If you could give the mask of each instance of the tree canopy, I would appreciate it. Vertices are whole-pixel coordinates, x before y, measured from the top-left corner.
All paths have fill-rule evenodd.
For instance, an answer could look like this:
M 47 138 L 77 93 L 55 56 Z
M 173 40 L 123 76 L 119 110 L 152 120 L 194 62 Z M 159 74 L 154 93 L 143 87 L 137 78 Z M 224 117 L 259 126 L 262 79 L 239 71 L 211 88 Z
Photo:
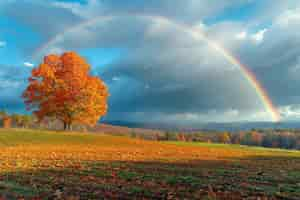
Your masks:
M 65 129 L 70 127 L 72 123 L 78 123 L 88 125 L 95 125 L 100 118 L 106 114 L 108 106 L 107 107 L 108 90 L 104 82 L 98 77 L 89 75 L 90 67 L 86 61 L 75 52 L 67 52 L 61 55 L 51 55 L 45 56 L 43 62 L 36 68 L 32 70 L 31 76 L 29 79 L 29 84 L 23 94 L 28 110 L 33 110 L 38 119 L 42 120 L 46 117 L 54 117 L 62 121 Z

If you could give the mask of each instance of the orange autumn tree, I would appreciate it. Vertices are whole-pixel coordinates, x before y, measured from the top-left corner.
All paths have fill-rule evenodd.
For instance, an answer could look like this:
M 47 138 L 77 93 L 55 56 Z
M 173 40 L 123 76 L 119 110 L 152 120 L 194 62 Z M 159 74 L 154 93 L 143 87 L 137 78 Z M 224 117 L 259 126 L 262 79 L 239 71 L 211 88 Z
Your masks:
M 73 123 L 76 123 L 88 125 L 95 125 L 100 118 L 106 114 L 107 108 L 108 89 L 104 83 L 100 78 L 89 75 L 90 67 L 86 61 L 75 52 L 68 52 L 61 55 L 49 55 L 44 57 L 43 63 L 39 65 L 39 67 L 32 70 L 31 76 L 29 79 L 29 84 L 23 94 L 24 99 L 28 109 L 33 110 L 38 119 L 42 120 L 46 117 L 53 117 L 61 121 L 64 125 L 64 129 L 69 129 Z

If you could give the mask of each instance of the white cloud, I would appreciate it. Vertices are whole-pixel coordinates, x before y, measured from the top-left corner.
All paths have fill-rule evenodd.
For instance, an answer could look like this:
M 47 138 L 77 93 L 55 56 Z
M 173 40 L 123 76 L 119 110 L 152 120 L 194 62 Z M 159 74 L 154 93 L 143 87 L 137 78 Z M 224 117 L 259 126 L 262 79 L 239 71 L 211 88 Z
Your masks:
M 246 40 L 251 42 L 251 41 L 257 44 L 259 44 L 264 40 L 265 34 L 265 33 L 269 30 L 265 28 L 265 29 L 260 30 L 255 33 L 251 34 L 250 35 L 247 31 L 243 31 L 236 34 L 235 37 L 236 39 L 242 41 L 246 41 Z
M 275 121 L 271 118 L 270 113 L 265 110 L 261 110 L 259 111 L 253 112 L 248 115 L 246 119 L 249 121 L 267 121 L 271 122 Z
M 112 79 L 112 81 L 119 81 L 120 79 L 120 77 L 114 76 Z
M 245 40 L 249 41 L 249 40 L 257 44 L 260 44 L 264 39 L 265 33 L 269 30 L 265 29 L 263 29 L 253 34 L 248 34 L 247 31 L 243 31 L 238 33 L 238 34 L 235 35 L 235 38 L 238 40 L 244 41 Z
M 246 39 L 248 34 L 247 33 L 246 31 L 243 31 L 241 32 L 237 34 L 236 35 L 235 37 L 237 38 L 235 39 L 242 40 Z
M 6 41 L 0 41 L 0 48 L 5 47 L 7 45 Z
M 259 44 L 260 43 L 264 40 L 265 33 L 269 30 L 266 29 L 263 29 L 259 31 L 251 36 L 251 37 L 253 41 Z
M 280 15 L 279 15 L 275 21 L 275 23 L 279 25 L 280 26 L 286 26 L 286 27 L 294 23 L 299 23 L 300 19 L 300 8 L 296 8 L 298 9 L 290 9 L 284 12 Z
M 10 80 L 2 80 L 1 78 L 0 82 L 1 88 L 18 88 L 20 87 L 22 83 L 18 81 Z
M 29 62 L 24 62 L 24 64 L 23 62 L 24 66 L 31 68 L 34 67 L 34 64 L 33 64 Z
M 279 111 L 281 115 L 284 120 L 288 120 L 293 119 L 293 120 L 298 119 L 300 119 L 300 105 L 286 105 L 288 106 L 283 106 L 279 108 Z
M 227 116 L 236 117 L 239 115 L 239 110 L 233 109 L 231 109 L 225 112 L 226 117 Z
M 59 2 L 57 1 L 53 3 L 53 6 L 60 8 L 68 9 L 69 10 L 74 14 L 84 18 L 87 18 L 92 16 L 97 8 L 99 8 L 99 4 L 101 4 L 96 0 L 88 0 L 86 5 L 81 5 L 80 3 L 76 2 Z

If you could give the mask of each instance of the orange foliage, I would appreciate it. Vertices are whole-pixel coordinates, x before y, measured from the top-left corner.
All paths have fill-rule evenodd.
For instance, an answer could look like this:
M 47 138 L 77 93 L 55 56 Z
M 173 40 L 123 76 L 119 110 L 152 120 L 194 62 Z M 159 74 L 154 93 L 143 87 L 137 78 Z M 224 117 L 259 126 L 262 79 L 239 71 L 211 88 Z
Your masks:
M 6 116 L 6 117 L 3 118 L 3 128 L 11 128 L 11 122 L 12 122 L 11 118 Z
M 226 132 L 222 133 L 220 136 L 219 134 L 219 138 L 218 138 L 220 143 L 226 143 L 224 144 L 229 143 L 230 143 L 230 137 L 229 133 Z
M 251 134 L 251 139 L 253 144 L 256 145 L 261 145 L 263 140 L 263 135 L 255 131 L 253 131 L 249 134 Z
M 45 56 L 42 64 L 40 64 L 38 68 L 32 70 L 32 74 L 29 80 L 29 84 L 23 95 L 28 109 L 33 110 L 39 120 L 41 120 L 46 117 L 54 117 L 60 120 L 64 123 L 64 128 L 69 128 L 72 123 L 77 123 L 89 125 L 95 125 L 101 116 L 105 115 L 107 111 L 107 107 L 108 89 L 102 80 L 89 74 L 90 67 L 84 59 L 74 52 L 67 52 L 60 56 L 56 55 L 51 55 Z

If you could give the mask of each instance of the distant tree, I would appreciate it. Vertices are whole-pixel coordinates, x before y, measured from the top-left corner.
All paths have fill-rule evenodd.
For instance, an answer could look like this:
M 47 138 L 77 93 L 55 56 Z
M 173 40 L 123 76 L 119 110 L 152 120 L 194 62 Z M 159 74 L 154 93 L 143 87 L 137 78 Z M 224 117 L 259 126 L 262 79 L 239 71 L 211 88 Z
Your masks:
M 8 115 L 5 110 L 0 110 L 0 122 L 2 127 L 5 127 L 5 120 L 7 120 Z
M 279 140 L 275 140 L 272 142 L 272 146 L 270 147 L 275 148 L 279 148 L 280 146 L 279 142 L 277 141 Z
M 29 127 L 33 122 L 33 117 L 29 115 L 13 114 L 12 113 L 11 118 L 12 120 L 15 125 L 15 126 L 25 128 Z
M 154 136 L 156 141 L 160 141 L 161 138 L 160 137 L 159 133 L 155 133 Z
M 74 123 L 89 125 L 95 125 L 101 116 L 105 115 L 107 111 L 107 105 L 108 91 L 106 86 L 100 78 L 89 75 L 90 67 L 86 61 L 75 52 L 67 52 L 60 56 L 56 55 L 51 55 L 44 57 L 43 63 L 36 68 L 32 70 L 32 72 L 27 89 L 24 91 L 23 96 L 28 109 L 33 111 L 40 121 L 47 117 L 54 117 L 62 121 L 64 125 L 64 129 L 70 129 L 71 125 Z
M 135 138 L 137 137 L 137 135 L 134 129 L 132 129 L 130 133 L 130 137 Z
M 11 124 L 12 120 L 10 116 L 6 115 L 8 116 L 4 116 L 2 119 L 4 129 L 5 128 L 11 128 Z
M 262 145 L 264 147 L 272 147 L 272 143 L 274 139 L 274 134 L 272 133 L 269 133 L 265 134 L 263 138 Z
M 262 145 L 263 139 L 263 135 L 259 133 L 256 131 L 251 131 L 246 133 L 245 133 L 241 139 L 241 144 L 246 145 L 258 146 Z
M 250 134 L 251 135 L 251 139 L 250 144 L 253 145 L 257 146 L 261 146 L 263 139 L 262 133 L 261 135 L 259 132 L 255 131 L 251 131 Z
M 178 133 L 177 136 L 177 140 L 180 141 L 187 141 L 186 137 L 184 133 Z
M 231 143 L 236 144 L 241 144 L 243 138 L 245 134 L 244 132 L 240 132 L 238 133 L 232 134 L 231 137 Z
M 165 138 L 167 141 L 172 140 L 172 133 L 168 131 L 166 131 L 165 134 Z
M 0 110 L 0 118 L 4 118 L 4 117 L 8 116 L 7 112 L 4 110 Z
M 298 136 L 296 140 L 296 145 L 295 149 L 296 149 L 300 150 L 300 136 Z
M 30 115 L 23 115 L 22 118 L 22 124 L 24 128 L 27 128 L 32 125 L 34 120 L 32 116 Z
M 11 117 L 13 122 L 17 127 L 21 127 L 22 125 L 23 118 L 22 120 L 22 115 L 16 114 L 12 114 Z
M 227 144 L 230 143 L 231 140 L 230 135 L 229 133 L 225 132 L 221 134 L 220 133 L 218 141 L 221 143 Z
M 282 148 L 292 149 L 296 147 L 296 142 L 297 144 L 296 137 L 293 133 L 287 132 L 281 132 L 283 133 L 279 133 L 278 138 L 279 146 Z

